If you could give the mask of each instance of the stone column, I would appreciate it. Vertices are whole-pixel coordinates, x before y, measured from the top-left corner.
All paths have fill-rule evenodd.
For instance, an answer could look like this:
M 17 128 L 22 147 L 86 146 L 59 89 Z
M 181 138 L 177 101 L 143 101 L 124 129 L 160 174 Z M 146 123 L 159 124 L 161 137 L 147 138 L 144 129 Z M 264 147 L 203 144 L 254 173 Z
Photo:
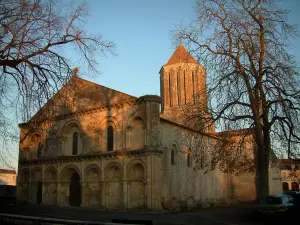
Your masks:
M 61 195 L 60 197 L 61 191 L 61 186 L 60 179 L 61 167 L 60 163 L 57 163 L 56 170 L 57 168 L 57 178 L 56 182 L 57 184 L 57 200 L 56 205 L 59 205 L 60 207 L 61 203 Z
M 46 194 L 47 182 L 43 180 L 42 185 L 42 204 L 48 205 L 46 204 L 48 204 L 48 200 Z
M 41 176 L 42 188 L 42 200 L 41 204 L 44 204 L 46 202 L 44 198 L 44 192 L 45 186 L 44 188 L 45 184 L 44 186 L 45 182 L 45 173 L 44 175 L 45 171 L 45 164 L 42 164 L 41 172 Z
M 85 162 L 83 161 L 81 161 L 81 206 L 85 206 Z
M 126 129 L 125 134 L 126 132 L 126 146 L 125 144 L 126 148 L 126 149 L 130 149 L 131 145 L 131 133 L 133 129 L 133 127 L 129 126 L 127 126 Z
M 87 206 L 86 201 L 85 194 L 86 190 L 86 186 L 85 182 L 81 182 L 81 203 L 80 207 L 82 207 Z
M 115 127 L 114 136 L 114 150 L 121 150 L 122 148 L 122 146 L 119 146 L 119 142 L 118 138 L 120 133 L 121 133 L 122 129 L 121 126 L 117 126 Z
M 60 205 L 60 192 L 61 186 L 60 182 L 57 182 L 56 185 L 56 205 Z
M 161 97 L 154 95 L 146 95 L 139 98 L 139 100 L 140 104 L 144 104 L 145 112 L 145 134 L 147 135 L 146 140 L 145 142 L 147 147 L 153 147 L 157 146 L 160 142 L 159 128 L 160 122 L 160 114 L 159 109 L 161 101 Z
M 127 179 L 127 168 L 126 161 L 123 160 L 123 173 L 122 188 L 123 196 L 122 194 L 123 198 L 123 206 L 124 208 L 128 208 L 128 200 L 127 202 L 128 198 Z
M 32 203 L 32 166 L 30 163 L 29 171 L 29 175 L 28 190 L 28 202 Z
M 101 206 L 105 208 L 106 206 L 105 191 L 105 182 L 102 180 L 100 181 L 101 185 Z
M 123 196 L 123 204 L 122 204 L 124 208 L 128 208 L 129 207 L 128 200 L 128 184 L 127 180 L 123 180 L 122 182 Z
M 162 190 L 161 192 L 162 182 L 162 174 L 161 176 L 162 167 L 161 158 L 160 160 L 161 155 L 153 153 L 147 157 L 147 177 L 145 182 L 147 185 L 146 184 L 147 194 L 147 207 L 153 209 L 161 209 L 161 198 Z
M 66 149 L 67 141 L 67 137 L 63 137 L 60 139 L 61 143 L 61 155 L 66 155 Z
M 152 169 L 151 160 L 151 156 L 147 156 L 147 166 L 146 183 L 148 184 L 145 189 L 146 189 L 146 197 L 147 195 L 146 203 L 146 207 L 148 208 L 152 208 L 152 171 L 153 173 Z
M 83 133 L 79 133 L 78 144 L 78 153 L 76 154 L 80 155 L 78 154 L 83 154 L 85 153 L 85 149 L 86 145 L 85 140 L 86 134 L 82 132 Z M 80 148 L 80 144 L 81 142 L 81 146 Z
M 131 183 L 129 180 L 127 183 L 127 208 L 130 208 L 131 206 L 131 190 L 132 192 L 131 187 Z

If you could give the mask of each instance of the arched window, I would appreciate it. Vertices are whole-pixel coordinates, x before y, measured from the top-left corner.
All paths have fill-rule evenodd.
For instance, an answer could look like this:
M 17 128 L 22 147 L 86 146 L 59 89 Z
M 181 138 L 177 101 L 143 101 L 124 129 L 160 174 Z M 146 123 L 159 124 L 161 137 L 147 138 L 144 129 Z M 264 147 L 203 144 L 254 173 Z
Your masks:
M 107 127 L 107 151 L 113 151 L 113 140 L 114 142 L 113 137 L 114 139 L 113 134 L 113 125 L 112 127 L 111 125 Z
M 283 191 L 288 191 L 289 189 L 289 184 L 286 182 L 284 182 L 282 183 L 283 187 Z
M 72 153 L 73 155 L 77 155 L 78 153 L 78 134 L 79 133 L 75 132 L 73 134 L 73 140 Z
M 37 151 L 37 158 L 41 157 L 43 145 L 41 144 L 40 143 Z
M 171 155 L 171 165 L 175 165 L 176 163 L 177 149 L 176 145 L 175 144 L 172 146 Z
M 295 191 L 299 189 L 299 184 L 296 182 L 292 182 L 292 190 Z
M 191 152 L 188 152 L 187 157 L 187 167 L 191 167 Z
M 171 165 L 174 165 L 175 163 L 175 158 L 174 160 L 175 156 L 173 155 L 175 155 L 174 151 L 172 148 L 171 155 Z

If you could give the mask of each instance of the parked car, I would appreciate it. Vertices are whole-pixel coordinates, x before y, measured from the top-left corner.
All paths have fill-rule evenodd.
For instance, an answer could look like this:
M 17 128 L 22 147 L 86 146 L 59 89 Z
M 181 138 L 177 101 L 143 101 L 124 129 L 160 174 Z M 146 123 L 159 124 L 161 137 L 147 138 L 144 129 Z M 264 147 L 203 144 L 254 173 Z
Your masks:
M 294 198 L 294 206 L 298 209 L 296 210 L 300 210 L 300 191 L 287 191 L 283 192 L 283 194 L 291 196 Z
M 261 202 L 257 207 L 256 212 L 261 215 L 270 215 L 282 217 L 281 216 L 289 215 L 295 212 L 295 201 L 293 197 L 289 195 L 284 194 L 280 194 L 278 195 L 270 195 L 264 198 Z

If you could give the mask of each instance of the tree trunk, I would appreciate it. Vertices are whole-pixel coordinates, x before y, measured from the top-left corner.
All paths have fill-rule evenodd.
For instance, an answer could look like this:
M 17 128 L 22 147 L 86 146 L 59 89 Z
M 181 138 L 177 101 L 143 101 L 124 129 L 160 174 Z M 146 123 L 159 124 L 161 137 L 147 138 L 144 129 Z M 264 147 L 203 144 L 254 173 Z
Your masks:
M 256 158 L 257 156 L 256 176 L 256 188 L 257 186 L 256 195 L 256 200 L 260 202 L 260 201 L 269 194 L 269 148 L 270 145 L 269 138 L 266 138 L 258 142 L 261 143 L 265 143 L 262 145 L 257 143 Z

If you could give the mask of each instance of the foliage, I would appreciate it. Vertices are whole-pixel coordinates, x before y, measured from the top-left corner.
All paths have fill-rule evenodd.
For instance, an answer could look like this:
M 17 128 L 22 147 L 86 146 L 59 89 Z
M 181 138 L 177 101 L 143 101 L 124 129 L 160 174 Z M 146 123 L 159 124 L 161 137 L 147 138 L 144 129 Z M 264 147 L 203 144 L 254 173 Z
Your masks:
M 287 11 L 279 8 L 275 0 L 197 0 L 196 19 L 188 25 L 181 25 L 172 33 L 176 43 L 181 42 L 190 49 L 191 53 L 206 67 L 208 76 L 208 93 L 210 105 L 209 110 L 218 128 L 224 131 L 228 130 L 249 129 L 253 131 L 256 149 L 256 175 L 258 179 L 258 198 L 268 194 L 268 172 L 270 157 L 276 149 L 284 150 L 289 157 L 299 157 L 299 133 L 299 98 L 299 69 L 292 55 L 287 51 L 290 39 L 296 34 L 296 27 L 287 22 Z
M 49 0 L 42 1 L 38 0 L 2 0 L 0 3 L 0 115 L 0 131 L 1 139 L 8 138 L 17 140 L 18 136 L 11 128 L 17 117 L 19 121 L 27 121 L 48 100 L 56 93 L 59 88 L 68 81 L 73 74 L 70 61 L 63 54 L 66 46 L 71 46 L 76 49 L 83 63 L 85 63 L 90 71 L 96 71 L 97 64 L 95 57 L 97 53 L 104 54 L 114 52 L 114 43 L 104 40 L 101 35 L 95 36 L 89 34 L 84 30 L 83 25 L 88 12 L 87 7 L 83 5 L 74 6 L 65 4 L 59 1 Z M 0 157 L 5 157 L 2 152 Z

